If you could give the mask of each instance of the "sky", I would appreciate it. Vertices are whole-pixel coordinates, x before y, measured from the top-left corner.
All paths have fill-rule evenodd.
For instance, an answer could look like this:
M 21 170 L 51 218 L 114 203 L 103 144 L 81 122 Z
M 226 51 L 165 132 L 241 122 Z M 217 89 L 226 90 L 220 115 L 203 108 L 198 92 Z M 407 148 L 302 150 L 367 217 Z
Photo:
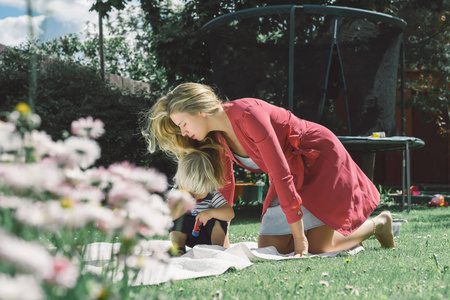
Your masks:
M 98 24 L 98 14 L 95 12 L 88 12 L 95 0 L 31 0 L 33 13 L 32 20 L 34 36 L 42 40 L 53 39 L 71 33 L 79 34 L 82 39 L 85 28 L 87 22 Z M 0 44 L 11 46 L 16 46 L 26 42 L 28 36 L 30 36 L 30 18 L 27 14 L 26 4 L 27 0 L 0 0 Z M 134 0 L 127 5 L 137 4 L 140 1 Z

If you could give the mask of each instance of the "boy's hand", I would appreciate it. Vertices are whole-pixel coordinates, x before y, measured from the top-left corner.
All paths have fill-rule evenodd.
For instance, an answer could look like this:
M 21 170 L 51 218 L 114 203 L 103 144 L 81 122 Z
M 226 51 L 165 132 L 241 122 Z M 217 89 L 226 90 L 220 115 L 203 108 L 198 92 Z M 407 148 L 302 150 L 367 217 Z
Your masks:
M 213 209 L 209 209 L 201 212 L 196 216 L 196 220 L 198 220 L 204 225 L 206 225 L 207 222 L 214 217 L 213 214 Z

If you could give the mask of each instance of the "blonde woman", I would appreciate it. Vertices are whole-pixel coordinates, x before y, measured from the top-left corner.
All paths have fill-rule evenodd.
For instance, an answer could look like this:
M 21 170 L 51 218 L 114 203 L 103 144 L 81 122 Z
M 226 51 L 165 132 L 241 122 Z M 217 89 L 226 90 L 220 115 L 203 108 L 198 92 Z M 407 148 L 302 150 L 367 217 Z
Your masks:
M 217 245 L 224 246 L 228 228 L 228 221 L 234 218 L 234 210 L 217 189 L 223 184 L 215 177 L 215 172 L 214 167 L 211 161 L 212 158 L 204 148 L 204 151 L 199 151 L 193 150 L 189 153 L 182 156 L 179 161 L 175 181 L 178 187 L 187 191 L 196 199 L 196 204 L 193 212 L 188 212 L 183 215 L 174 216 L 174 223 L 170 233 L 171 240 L 175 248 L 178 249 L 178 255 L 183 255 L 186 251 L 185 246 L 193 247 L 199 244 Z M 194 227 L 198 230 L 194 234 Z M 200 227 L 194 226 L 201 223 Z
M 158 147 L 177 158 L 187 151 L 207 145 L 217 147 L 220 158 L 213 161 L 222 169 L 224 186 L 220 190 L 231 206 L 233 200 L 234 184 L 232 161 L 251 171 L 268 173 L 270 185 L 263 207 L 258 243 L 260 247 L 275 246 L 280 253 L 295 252 L 296 257 L 308 253 L 320 253 L 352 248 L 374 234 L 383 248 L 395 247 L 392 229 L 392 218 L 389 212 L 384 212 L 372 219 L 368 219 L 379 203 L 380 196 L 378 190 L 356 164 L 334 134 L 321 125 L 298 118 L 289 111 L 258 99 L 246 98 L 222 103 L 209 86 L 195 83 L 183 83 L 157 101 L 147 114 L 147 125 L 143 131 L 150 153 Z

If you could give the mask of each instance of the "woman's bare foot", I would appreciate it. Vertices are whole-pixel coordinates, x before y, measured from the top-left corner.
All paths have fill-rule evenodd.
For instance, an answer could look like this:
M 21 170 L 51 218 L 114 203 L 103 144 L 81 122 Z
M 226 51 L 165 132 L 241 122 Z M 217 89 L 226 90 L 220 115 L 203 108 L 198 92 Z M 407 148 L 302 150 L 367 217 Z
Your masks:
M 380 242 L 381 246 L 385 248 L 394 248 L 395 246 L 393 231 L 392 218 L 390 211 L 383 211 L 382 213 L 373 219 L 375 226 L 375 235 L 376 239 Z

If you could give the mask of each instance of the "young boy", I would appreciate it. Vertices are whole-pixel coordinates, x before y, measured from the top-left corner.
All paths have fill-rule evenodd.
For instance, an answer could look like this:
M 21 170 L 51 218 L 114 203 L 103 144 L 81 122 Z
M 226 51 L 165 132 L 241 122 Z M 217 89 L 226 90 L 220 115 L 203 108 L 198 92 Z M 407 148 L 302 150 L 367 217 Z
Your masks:
M 214 173 L 214 169 L 211 156 L 202 151 L 196 150 L 183 156 L 179 161 L 177 172 L 175 176 L 175 181 L 179 188 L 186 190 L 196 199 L 196 204 L 193 212 L 188 212 L 180 216 L 174 216 L 174 224 L 170 233 L 170 237 L 175 249 L 179 249 L 177 255 L 183 255 L 186 251 L 185 245 L 192 247 L 198 244 L 218 245 L 223 246 L 227 231 L 228 225 L 228 221 L 235 217 L 234 210 L 217 190 L 221 185 L 215 178 Z M 201 224 L 200 230 L 197 236 L 193 235 L 194 224 L 198 220 Z

